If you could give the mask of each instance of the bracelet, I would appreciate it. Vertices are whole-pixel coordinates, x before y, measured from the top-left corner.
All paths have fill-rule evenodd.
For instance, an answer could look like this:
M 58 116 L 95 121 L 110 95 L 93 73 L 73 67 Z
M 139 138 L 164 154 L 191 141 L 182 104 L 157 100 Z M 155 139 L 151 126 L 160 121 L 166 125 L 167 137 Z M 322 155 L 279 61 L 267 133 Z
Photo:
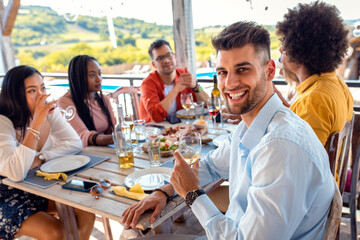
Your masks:
M 97 146 L 96 141 L 96 139 L 99 134 L 100 133 L 95 133 L 92 137 L 92 139 L 93 145 Z
M 195 92 L 198 92 L 199 88 L 199 86 L 198 82 L 196 82 L 196 86 L 193 88 L 191 89 Z
M 161 192 L 166 195 L 167 199 L 171 198 L 170 197 L 168 193 L 162 189 L 158 188 L 156 189 L 154 189 L 153 192 L 157 191 Z
M 203 91 L 203 90 L 202 86 L 197 83 L 199 82 L 197 82 L 195 87 L 191 89 L 196 93 L 198 93 Z
M 25 128 L 32 134 L 33 134 L 35 139 L 38 140 L 40 140 L 40 132 L 29 127 Z

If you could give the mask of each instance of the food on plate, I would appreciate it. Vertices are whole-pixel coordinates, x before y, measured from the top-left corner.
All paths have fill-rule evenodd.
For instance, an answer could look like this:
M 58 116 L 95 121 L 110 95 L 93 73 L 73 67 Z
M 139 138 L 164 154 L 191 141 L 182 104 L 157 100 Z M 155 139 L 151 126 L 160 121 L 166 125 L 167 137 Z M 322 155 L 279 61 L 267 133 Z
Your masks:
M 194 126 L 196 123 L 197 125 L 201 125 L 206 126 L 207 124 L 207 122 L 205 120 L 201 119 L 197 120 L 194 122 Z
M 194 124 L 195 128 L 199 129 L 203 129 L 206 128 L 207 124 L 208 123 L 204 120 L 202 119 L 198 119 L 200 120 L 195 120 L 197 121 L 193 122 L 193 126 Z
M 178 143 L 177 141 L 175 142 L 170 141 L 172 140 L 167 139 L 164 137 L 160 139 L 160 149 L 161 151 L 176 150 L 178 147 Z
M 202 142 L 203 144 L 213 141 L 209 138 L 203 136 L 205 135 L 207 131 L 207 127 L 202 128 L 198 128 L 190 125 L 177 125 L 179 126 L 166 128 L 160 134 L 164 136 L 161 138 L 160 143 L 161 156 L 164 157 L 172 156 L 175 150 L 178 149 L 178 143 L 180 136 L 182 133 L 193 132 L 199 132 L 202 136 Z M 147 148 L 147 144 L 143 144 L 142 148 L 144 152 L 148 153 Z

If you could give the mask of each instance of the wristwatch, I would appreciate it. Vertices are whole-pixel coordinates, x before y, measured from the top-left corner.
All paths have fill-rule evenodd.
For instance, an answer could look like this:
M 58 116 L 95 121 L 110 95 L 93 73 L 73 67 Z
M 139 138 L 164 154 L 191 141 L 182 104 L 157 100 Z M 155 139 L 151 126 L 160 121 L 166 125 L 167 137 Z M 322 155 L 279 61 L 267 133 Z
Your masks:
M 206 194 L 204 190 L 200 189 L 196 189 L 198 190 L 189 191 L 186 195 L 186 200 L 185 198 L 186 204 L 187 204 L 190 209 L 193 203 L 197 198 L 198 197 L 204 194 Z

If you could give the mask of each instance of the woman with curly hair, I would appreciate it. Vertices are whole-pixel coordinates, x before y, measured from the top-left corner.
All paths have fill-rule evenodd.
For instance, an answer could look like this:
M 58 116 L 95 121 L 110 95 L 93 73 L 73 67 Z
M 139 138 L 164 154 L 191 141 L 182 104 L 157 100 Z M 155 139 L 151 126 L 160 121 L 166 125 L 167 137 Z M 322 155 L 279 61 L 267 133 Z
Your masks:
M 20 181 L 24 179 L 29 171 L 40 166 L 45 161 L 66 155 L 74 154 L 82 150 L 82 143 L 75 131 L 65 120 L 58 109 L 54 107 L 54 102 L 46 103 L 47 95 L 42 75 L 34 68 L 27 66 L 18 66 L 8 71 L 3 80 L 0 98 L 0 176 L 6 177 L 14 181 Z M 0 239 L 13 239 L 19 235 L 24 235 L 39 239 L 64 239 L 64 225 L 56 216 L 56 210 L 54 202 L 38 196 L 4 185 L 0 183 Z M 80 239 L 89 239 L 95 219 L 95 215 L 75 208 L 76 216 Z
M 106 145 L 114 143 L 111 135 L 114 129 L 115 119 L 109 99 L 102 94 L 101 87 L 102 78 L 100 66 L 96 59 L 90 56 L 84 55 L 79 55 L 71 59 L 68 70 L 68 74 L 70 90 L 58 100 L 58 105 L 64 109 L 69 106 L 76 106 L 76 115 L 70 123 L 79 135 L 83 143 L 84 148 L 90 145 Z
M 277 23 L 277 33 L 281 38 L 282 44 L 281 48 L 283 68 L 288 71 L 292 72 L 299 78 L 300 84 L 297 88 L 298 93 L 294 102 L 290 107 L 296 114 L 309 123 L 324 146 L 326 146 L 327 141 L 333 133 L 342 130 L 346 121 L 351 121 L 353 112 L 353 99 L 351 93 L 343 80 L 337 75 L 335 71 L 342 61 L 347 49 L 347 35 L 348 33 L 336 7 L 323 2 L 315 2 L 308 4 L 299 4 L 285 15 L 283 21 Z

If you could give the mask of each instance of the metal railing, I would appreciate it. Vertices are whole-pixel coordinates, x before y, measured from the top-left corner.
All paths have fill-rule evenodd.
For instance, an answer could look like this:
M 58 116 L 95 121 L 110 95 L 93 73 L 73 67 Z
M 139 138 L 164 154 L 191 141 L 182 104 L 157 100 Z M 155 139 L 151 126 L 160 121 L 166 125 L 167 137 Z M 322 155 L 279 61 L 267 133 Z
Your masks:
M 138 86 L 140 85 L 142 80 L 148 75 L 146 74 L 139 74 L 135 75 L 129 74 L 103 74 L 102 76 L 103 80 L 111 80 L 120 81 L 118 82 L 112 82 L 112 85 L 119 86 L 119 87 L 126 86 Z M 66 74 L 68 73 L 42 73 L 42 74 L 46 80 L 67 80 L 68 75 Z M 359 88 L 359 92 L 360 90 L 360 80 L 345 80 L 345 81 L 349 88 Z M 201 77 L 197 79 L 201 83 L 205 83 L 210 84 L 213 82 L 212 78 L 208 77 Z M 287 84 L 284 79 L 278 79 L 278 78 L 273 80 L 274 84 L 277 85 L 287 85 Z M 360 111 L 360 106 L 355 104 L 354 109 L 356 111 Z M 1 83 L 4 76 L 4 74 L 0 74 L 0 79 Z M 134 83 L 138 82 L 138 84 Z M 354 98 L 356 97 L 355 95 Z
M 129 82 L 130 86 L 134 86 L 134 81 L 138 80 L 142 80 L 148 75 L 146 74 L 137 75 L 121 74 L 103 74 L 102 77 L 105 80 L 124 80 Z M 65 73 L 42 73 L 43 76 L 47 78 L 54 79 L 61 79 L 66 80 L 68 75 Z M 355 87 L 360 88 L 360 80 L 345 80 L 346 84 L 350 87 Z M 278 78 L 273 80 L 276 86 L 277 85 L 287 85 L 287 84 L 284 79 Z M 212 78 L 202 77 L 197 80 L 201 83 L 211 83 L 213 82 Z M 1 79 L 4 75 L 0 75 Z

